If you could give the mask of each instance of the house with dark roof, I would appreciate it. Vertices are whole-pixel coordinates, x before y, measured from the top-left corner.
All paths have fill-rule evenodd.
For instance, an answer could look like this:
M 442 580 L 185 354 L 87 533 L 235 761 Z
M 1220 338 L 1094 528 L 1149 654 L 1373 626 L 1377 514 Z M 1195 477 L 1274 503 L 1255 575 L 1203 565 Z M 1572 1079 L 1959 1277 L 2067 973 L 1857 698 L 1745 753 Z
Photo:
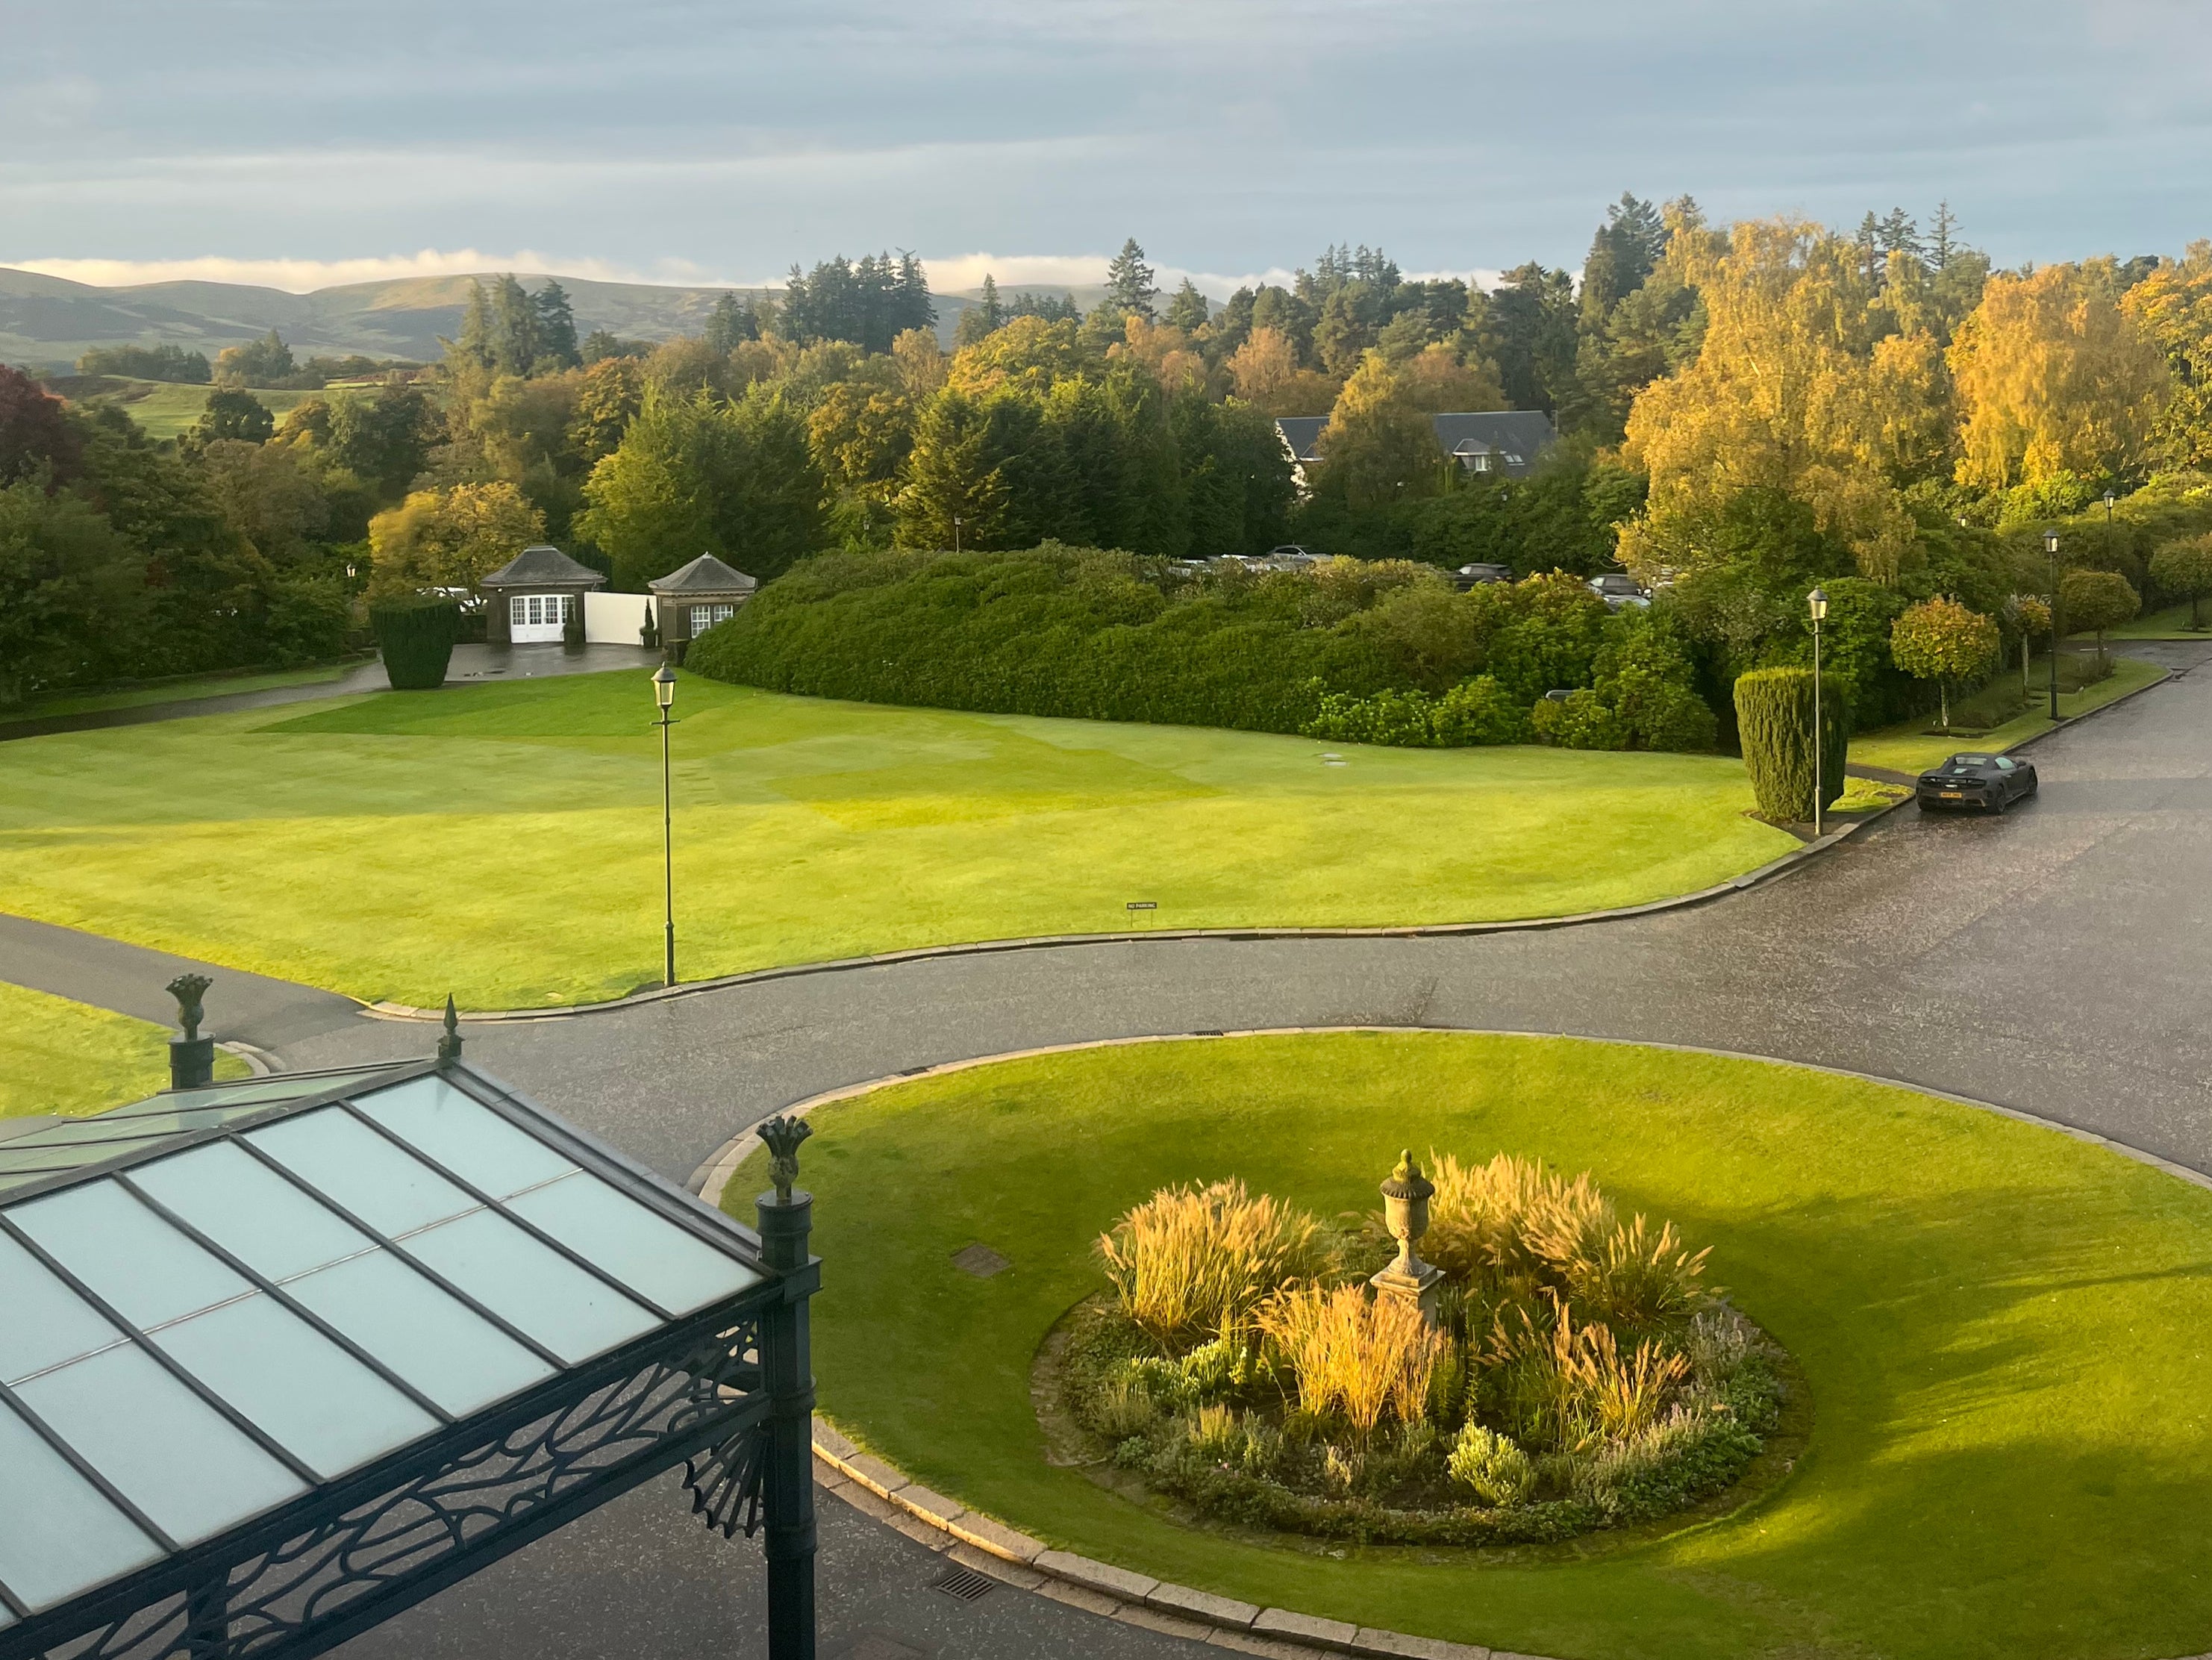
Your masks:
M 553 546 L 540 544 L 526 548 L 515 558 L 477 583 L 486 599 L 487 642 L 494 645 L 560 642 L 571 617 L 580 620 L 585 593 L 606 586 L 607 576 L 580 563 Z
M 734 569 L 709 552 L 702 555 L 665 576 L 648 582 L 664 647 L 673 660 L 681 662 L 687 644 L 716 624 L 731 617 L 753 594 L 758 587 L 755 578 Z
M 1441 450 L 1468 472 L 1516 478 L 1526 475 L 1558 437 L 1553 418 L 1540 410 L 1441 413 L 1430 417 Z M 1275 423 L 1283 445 L 1292 462 L 1294 476 L 1302 489 L 1309 483 L 1307 469 L 1321 461 L 1320 441 L 1330 422 L 1328 417 L 1279 417 Z

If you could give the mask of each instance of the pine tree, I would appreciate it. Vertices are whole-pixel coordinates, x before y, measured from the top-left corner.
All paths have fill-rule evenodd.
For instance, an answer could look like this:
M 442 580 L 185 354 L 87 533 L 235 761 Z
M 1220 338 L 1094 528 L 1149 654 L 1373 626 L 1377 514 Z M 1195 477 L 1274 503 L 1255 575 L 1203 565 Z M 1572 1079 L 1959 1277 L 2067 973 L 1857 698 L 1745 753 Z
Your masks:
M 533 298 L 539 355 L 554 359 L 563 368 L 577 367 L 580 362 L 576 327 L 571 301 L 564 289 L 556 279 L 549 278 Z
M 1947 200 L 1940 203 L 1934 217 L 1929 251 L 1930 262 L 1937 273 L 1948 270 L 1957 246 L 1954 234 L 1958 222 L 1948 208 Z
M 1193 332 L 1206 324 L 1210 315 L 1210 307 L 1206 299 L 1189 277 L 1185 277 L 1166 311 L 1164 320 L 1168 325 Z
M 1125 315 L 1134 314 L 1151 321 L 1156 315 L 1153 302 L 1158 293 L 1154 269 L 1146 263 L 1144 251 L 1133 238 L 1127 239 L 1121 252 L 1109 265 L 1105 307 Z
M 759 337 L 759 316 L 750 302 L 741 306 L 735 291 L 726 291 L 720 295 L 704 329 L 704 338 L 715 351 L 726 354 L 742 342 Z
M 496 277 L 490 297 L 491 318 L 491 355 L 494 366 L 502 374 L 526 376 L 541 353 L 538 313 L 528 294 L 511 273 Z
M 495 366 L 492 318 L 488 297 L 482 284 L 472 279 L 458 340 L 451 344 L 453 354 L 468 366 L 488 371 Z

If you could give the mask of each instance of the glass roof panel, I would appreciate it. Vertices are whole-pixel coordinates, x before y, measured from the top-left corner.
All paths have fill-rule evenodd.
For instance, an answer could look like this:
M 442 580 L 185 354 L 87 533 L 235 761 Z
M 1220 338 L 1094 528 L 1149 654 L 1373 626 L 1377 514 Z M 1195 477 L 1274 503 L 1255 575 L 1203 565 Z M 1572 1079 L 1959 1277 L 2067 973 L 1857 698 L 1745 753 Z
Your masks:
M 14 1383 L 25 1377 L 118 1341 L 121 1335 L 10 1237 L 0 1233 L 0 1383 Z
M 574 1162 L 442 1079 L 425 1076 L 358 1098 L 356 1103 L 362 1111 L 460 1178 L 499 1200 L 577 1170 Z
M 125 1318 L 144 1329 L 247 1292 L 249 1284 L 110 1179 L 105 1177 L 13 1207 L 8 1214 L 23 1231 Z
M 574 1175 L 520 1195 L 508 1204 L 514 1212 L 666 1310 L 683 1314 L 757 1282 L 761 1275 L 595 1177 L 578 1170 Z
M 399 1236 L 475 1207 L 477 1201 L 342 1110 L 333 1107 L 312 1110 L 247 1132 L 247 1138 L 344 1209 L 388 1237 Z
M 180 1544 L 195 1542 L 302 1493 L 303 1482 L 135 1345 L 108 1349 L 24 1383 L 16 1391 L 22 1401 L 118 1489 Z
M 159 1559 L 160 1547 L 79 1474 L 11 1408 L 0 1404 L 0 1470 L 6 1471 L 6 1503 L 0 1503 L 0 1580 L 35 1611 Z
M 461 1417 L 551 1376 L 554 1368 L 390 1253 L 380 1250 L 313 1273 L 287 1285 L 289 1292 L 450 1414 Z
M 134 1169 L 131 1177 L 147 1193 L 251 1268 L 272 1280 L 282 1280 L 371 1247 L 372 1242 L 324 1206 L 230 1140 L 210 1142 Z
M 435 1418 L 266 1294 L 258 1293 L 164 1329 L 155 1340 L 169 1355 L 268 1435 L 325 1479 L 335 1477 L 380 1454 L 439 1427 Z
M 657 1326 L 659 1317 L 599 1280 L 495 1212 L 482 1209 L 426 1231 L 407 1240 L 407 1247 L 428 1266 L 569 1364 L 576 1364 Z

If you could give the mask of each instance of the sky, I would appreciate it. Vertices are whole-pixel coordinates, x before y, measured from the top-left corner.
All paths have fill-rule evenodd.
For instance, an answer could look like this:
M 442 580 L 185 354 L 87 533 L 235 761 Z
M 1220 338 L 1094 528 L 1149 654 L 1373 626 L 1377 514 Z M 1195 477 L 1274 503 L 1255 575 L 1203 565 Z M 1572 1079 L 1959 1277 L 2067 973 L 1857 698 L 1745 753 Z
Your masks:
M 1790 213 L 1844 225 L 1900 204 L 1925 222 L 1941 199 L 2001 265 L 2179 250 L 2212 225 L 2212 8 L 2197 0 L 957 0 L 663 1 L 290 0 L 0 0 L 0 261 L 104 283 L 193 276 L 301 289 L 374 277 L 506 268 L 646 281 L 761 283 L 836 253 L 910 248 L 929 263 L 933 287 L 1094 280 L 1127 235 L 1163 270 L 1214 292 L 1306 264 L 1334 241 L 1382 246 L 1408 273 L 1488 273 L 1531 259 L 1576 268 L 1609 201 L 1692 194 L 1714 220 Z

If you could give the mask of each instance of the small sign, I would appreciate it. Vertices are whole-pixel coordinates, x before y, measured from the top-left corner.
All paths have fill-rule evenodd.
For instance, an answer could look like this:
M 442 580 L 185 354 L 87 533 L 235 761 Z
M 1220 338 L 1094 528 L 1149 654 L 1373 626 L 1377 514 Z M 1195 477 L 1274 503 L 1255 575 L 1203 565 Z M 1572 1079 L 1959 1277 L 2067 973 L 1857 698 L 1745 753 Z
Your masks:
M 1158 909 L 1157 902 L 1148 901 L 1133 901 L 1127 903 L 1125 909 L 1129 911 L 1151 911 Z

